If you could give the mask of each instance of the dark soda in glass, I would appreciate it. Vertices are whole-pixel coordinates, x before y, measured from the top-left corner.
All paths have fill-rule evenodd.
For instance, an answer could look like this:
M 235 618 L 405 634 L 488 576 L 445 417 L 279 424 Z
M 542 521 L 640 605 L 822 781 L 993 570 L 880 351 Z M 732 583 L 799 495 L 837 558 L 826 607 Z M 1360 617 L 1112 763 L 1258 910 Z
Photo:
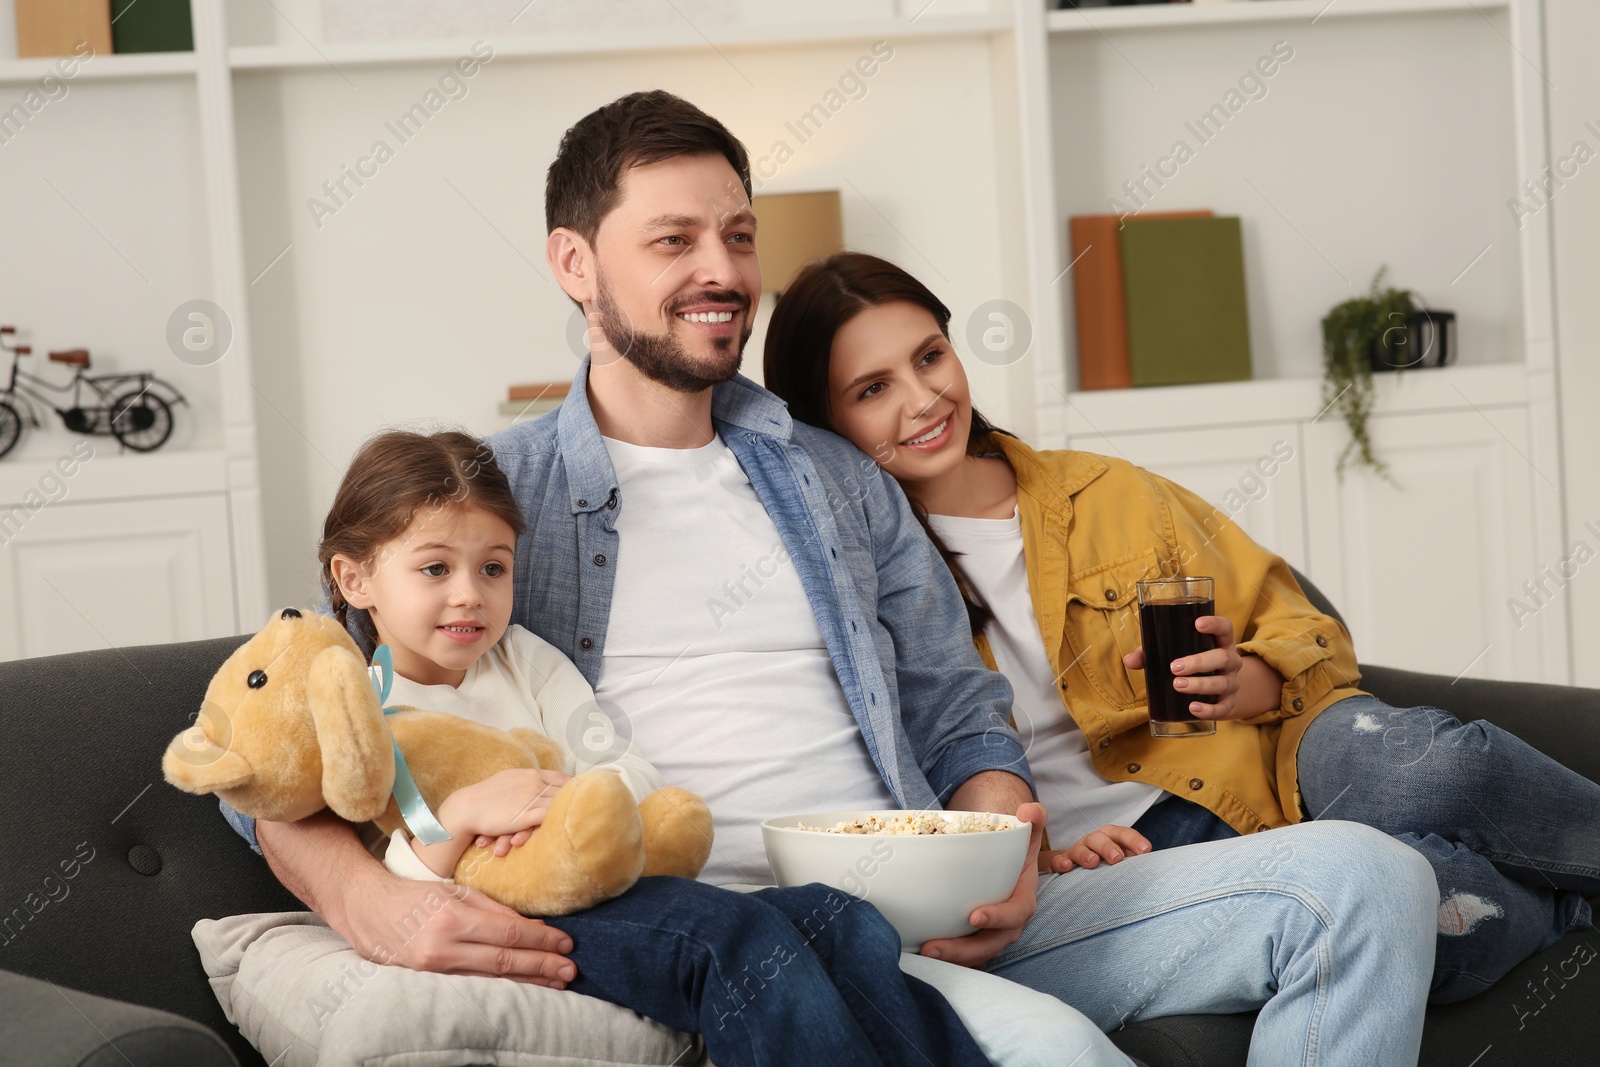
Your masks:
M 1191 595 L 1198 592 L 1211 593 L 1211 580 L 1198 578 L 1139 583 L 1141 637 L 1145 653 L 1147 698 L 1153 736 L 1193 736 L 1214 733 L 1215 722 L 1197 719 L 1188 711 L 1191 702 L 1216 703 L 1216 697 L 1180 692 L 1173 687 L 1172 662 L 1215 648 L 1215 638 L 1194 628 L 1198 618 L 1216 614 L 1212 595 Z

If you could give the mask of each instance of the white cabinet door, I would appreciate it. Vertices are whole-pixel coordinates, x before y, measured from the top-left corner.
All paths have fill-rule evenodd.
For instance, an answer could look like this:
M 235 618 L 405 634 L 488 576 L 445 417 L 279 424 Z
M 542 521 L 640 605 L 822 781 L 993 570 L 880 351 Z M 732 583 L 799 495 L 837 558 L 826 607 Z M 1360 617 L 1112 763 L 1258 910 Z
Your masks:
M 1205 499 L 1257 541 L 1304 572 L 1307 553 L 1303 504 L 1304 459 L 1296 422 L 1258 426 L 1120 434 L 1074 436 L 1069 443 L 1072 448 L 1123 458 L 1177 483 Z
M 211 495 L 111 502 L 51 504 L 26 517 L 19 529 L 14 522 L 0 551 L 0 613 L 0 659 L 16 659 L 102 648 L 189 640 L 237 633 L 226 496 Z
M 1526 410 L 1516 406 L 1469 411 L 1377 416 L 1369 423 L 1375 451 L 1388 467 L 1399 488 L 1368 472 L 1347 471 L 1342 483 L 1335 475 L 1335 462 L 1349 435 L 1335 418 L 1308 425 L 1305 430 L 1310 576 L 1336 604 L 1350 625 L 1360 661 L 1448 675 L 1538 681 L 1540 641 L 1547 638 L 1537 617 L 1514 613 L 1508 602 L 1523 595 L 1522 582 L 1537 576 L 1530 481 L 1540 475 L 1529 465 Z M 1559 634 L 1554 607 L 1545 622 Z

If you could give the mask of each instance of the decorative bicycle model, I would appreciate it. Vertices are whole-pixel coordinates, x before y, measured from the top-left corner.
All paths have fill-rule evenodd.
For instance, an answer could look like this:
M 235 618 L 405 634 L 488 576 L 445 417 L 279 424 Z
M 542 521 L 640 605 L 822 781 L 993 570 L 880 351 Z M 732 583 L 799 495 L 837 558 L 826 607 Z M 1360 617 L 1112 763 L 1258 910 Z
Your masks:
M 43 425 L 36 406 L 42 404 L 59 416 L 68 430 L 83 434 L 114 436 L 123 446 L 138 452 L 154 451 L 167 441 L 173 430 L 172 406 L 189 403 L 174 387 L 148 372 L 89 375 L 90 357 L 85 348 L 49 352 L 49 360 L 74 368 L 72 380 L 61 386 L 20 369 L 19 357 L 31 354 L 31 346 L 5 344 L 15 333 L 14 326 L 0 326 L 0 350 L 10 354 L 12 364 L 9 385 L 0 392 L 0 458 L 11 452 L 21 438 L 24 423 L 37 429 Z M 57 394 L 71 393 L 71 407 L 60 408 L 41 389 Z M 85 406 L 84 387 L 92 394 L 90 406 Z

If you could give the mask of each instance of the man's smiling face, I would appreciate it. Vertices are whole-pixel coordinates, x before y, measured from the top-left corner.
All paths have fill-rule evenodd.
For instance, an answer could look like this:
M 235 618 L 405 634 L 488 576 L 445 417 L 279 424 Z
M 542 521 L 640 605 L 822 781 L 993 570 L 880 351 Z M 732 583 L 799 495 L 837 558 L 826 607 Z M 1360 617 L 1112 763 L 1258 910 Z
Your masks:
M 610 348 L 650 378 L 680 392 L 693 393 L 732 378 L 739 369 L 761 289 L 755 218 L 736 171 L 721 155 L 679 156 L 626 170 L 619 182 L 620 199 L 600 225 L 594 241 L 599 325 Z M 594 360 L 603 361 L 605 354 L 596 350 Z

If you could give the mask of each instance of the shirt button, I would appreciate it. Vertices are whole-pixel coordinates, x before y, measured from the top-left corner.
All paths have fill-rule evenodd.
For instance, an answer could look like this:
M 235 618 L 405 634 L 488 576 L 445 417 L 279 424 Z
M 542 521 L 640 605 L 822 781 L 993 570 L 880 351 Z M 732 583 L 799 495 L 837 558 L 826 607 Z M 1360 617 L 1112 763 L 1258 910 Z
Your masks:
M 1188 785 L 1191 790 L 1199 791 L 1204 785 L 1203 780 L 1198 778 L 1193 778 L 1189 780 Z
M 1270 827 L 1264 824 L 1258 826 L 1255 831 L 1257 833 L 1266 831 L 1270 829 Z
M 1317 646 L 1325 648 L 1328 646 L 1328 639 L 1324 636 L 1319 635 L 1316 639 Z
M 1299 698 L 1295 698 L 1292 703 L 1292 706 L 1295 711 L 1302 711 L 1304 704 L 1303 699 Z
M 1138 773 L 1141 769 L 1141 764 L 1134 762 L 1136 763 L 1129 763 L 1126 768 L 1128 773 Z
M 1114 602 L 1117 598 L 1118 594 L 1114 589 L 1107 589 L 1104 593 L 1106 600 Z
M 1108 737 L 1099 741 L 1098 747 L 1102 750 L 1108 749 L 1111 745 L 1111 741 Z
M 587 650 L 593 647 L 593 640 L 585 636 L 579 643 L 581 648 Z
M 607 557 L 603 554 L 596 554 L 593 559 L 593 562 L 598 566 L 604 566 L 607 561 Z
M 580 499 L 577 501 L 577 505 L 581 508 L 586 508 L 588 505 L 588 501 L 585 499 Z

